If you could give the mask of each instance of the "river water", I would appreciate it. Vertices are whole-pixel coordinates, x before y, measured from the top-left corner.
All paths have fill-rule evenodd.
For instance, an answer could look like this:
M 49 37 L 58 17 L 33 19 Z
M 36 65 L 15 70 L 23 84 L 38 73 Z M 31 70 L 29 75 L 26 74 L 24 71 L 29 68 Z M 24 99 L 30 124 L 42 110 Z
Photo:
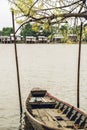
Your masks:
M 30 90 L 35 87 L 40 87 L 48 90 L 51 94 L 68 102 L 76 106 L 76 102 L 77 78 L 77 69 L 78 49 L 78 45 L 58 44 L 20 44 L 22 45 L 18 45 L 17 44 L 20 75 L 20 77 L 22 98 L 23 107 L 26 98 L 28 95 Z M 0 130 L 23 130 L 24 128 L 24 120 L 20 120 L 20 114 L 19 103 L 16 73 L 15 61 L 14 50 L 14 45 L 12 44 L 0 44 Z M 87 45 L 83 44 L 82 46 L 81 67 L 81 72 L 80 91 L 80 105 L 81 109 L 87 112 Z

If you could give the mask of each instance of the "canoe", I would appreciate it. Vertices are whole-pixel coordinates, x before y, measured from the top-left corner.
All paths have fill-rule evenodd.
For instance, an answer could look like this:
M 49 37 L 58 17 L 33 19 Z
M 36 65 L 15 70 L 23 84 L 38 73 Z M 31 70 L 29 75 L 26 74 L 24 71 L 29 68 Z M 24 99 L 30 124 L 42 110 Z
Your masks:
M 26 100 L 25 105 L 25 113 L 29 122 L 31 123 L 34 129 L 35 130 L 78 130 L 76 129 L 83 130 L 87 130 L 87 114 L 81 110 L 75 107 L 70 104 L 63 101 L 53 96 L 45 90 L 40 89 L 36 88 L 31 90 L 29 95 Z

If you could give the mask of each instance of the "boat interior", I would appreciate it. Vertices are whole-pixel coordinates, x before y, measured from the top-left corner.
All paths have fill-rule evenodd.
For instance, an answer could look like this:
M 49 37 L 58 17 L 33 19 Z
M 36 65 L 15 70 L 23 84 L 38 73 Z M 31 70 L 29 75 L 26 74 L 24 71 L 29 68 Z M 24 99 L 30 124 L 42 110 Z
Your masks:
M 61 129 L 65 129 L 69 130 L 74 129 L 87 130 L 87 115 L 86 115 L 81 111 L 73 106 L 62 101 L 54 98 L 50 96 L 50 95 L 45 92 L 47 91 L 42 92 L 42 96 L 40 92 L 36 92 L 36 90 L 34 93 L 32 92 L 27 101 L 27 109 L 32 116 L 37 120 L 43 123 L 43 124 L 56 130 Z

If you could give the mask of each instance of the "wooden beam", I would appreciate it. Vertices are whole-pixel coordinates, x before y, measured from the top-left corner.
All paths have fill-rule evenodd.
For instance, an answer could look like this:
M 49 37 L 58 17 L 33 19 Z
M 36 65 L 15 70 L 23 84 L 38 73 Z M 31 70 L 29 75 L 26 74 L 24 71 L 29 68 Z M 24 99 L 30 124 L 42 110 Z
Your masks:
M 17 76 L 18 90 L 19 96 L 20 110 L 21 115 L 23 111 L 22 106 L 21 92 L 20 85 L 20 81 L 19 70 L 18 59 L 17 50 L 16 41 L 15 28 L 14 15 L 14 11 L 12 11 L 12 21 L 13 25 L 14 37 L 14 44 L 15 54 L 16 68 L 17 72 Z
M 80 36 L 79 45 L 78 58 L 78 66 L 77 79 L 77 106 L 79 109 L 80 105 L 80 69 L 81 55 L 81 49 L 82 35 L 82 25 L 83 25 L 81 21 L 80 32 Z

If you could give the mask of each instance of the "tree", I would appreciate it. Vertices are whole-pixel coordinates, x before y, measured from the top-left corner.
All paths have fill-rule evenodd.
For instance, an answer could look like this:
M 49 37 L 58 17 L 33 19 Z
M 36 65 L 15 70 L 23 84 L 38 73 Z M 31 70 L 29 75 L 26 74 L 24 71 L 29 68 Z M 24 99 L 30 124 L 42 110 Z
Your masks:
M 45 24 L 49 25 L 57 23 L 60 23 L 65 20 L 69 18 L 74 18 L 72 17 L 76 18 L 79 17 L 77 18 L 82 18 L 87 19 L 87 0 L 9 0 L 11 4 L 12 10 L 14 10 L 16 17 L 19 21 L 20 24 L 21 22 L 21 26 L 25 24 L 25 23 L 34 22 L 38 22 L 38 23 L 43 25 Z M 68 19 L 67 21 L 69 21 Z
M 85 25 L 83 32 L 83 40 L 87 42 L 87 25 Z
M 32 29 L 32 25 L 30 25 L 29 23 L 25 25 L 21 30 L 20 34 L 25 37 L 28 36 L 36 36 L 36 32 L 33 30 Z
M 30 36 L 35 36 L 40 35 L 49 36 L 51 33 L 51 31 L 43 28 L 40 26 L 36 24 L 32 24 L 28 23 L 26 24 L 21 28 L 21 32 L 20 33 L 23 37 Z
M 9 35 L 13 33 L 13 28 L 9 27 L 4 27 L 2 30 L 2 35 L 5 36 L 11 36 Z
M 0 37 L 2 35 L 2 31 L 0 29 Z
M 69 27 L 66 23 L 64 26 L 63 24 L 60 28 L 60 32 L 61 30 L 62 35 L 67 36 L 69 28 Z
M 64 36 L 64 41 L 66 42 L 68 38 L 68 34 L 69 30 L 68 32 L 69 28 L 68 24 L 65 24 L 61 26 L 60 29 L 61 34 Z

